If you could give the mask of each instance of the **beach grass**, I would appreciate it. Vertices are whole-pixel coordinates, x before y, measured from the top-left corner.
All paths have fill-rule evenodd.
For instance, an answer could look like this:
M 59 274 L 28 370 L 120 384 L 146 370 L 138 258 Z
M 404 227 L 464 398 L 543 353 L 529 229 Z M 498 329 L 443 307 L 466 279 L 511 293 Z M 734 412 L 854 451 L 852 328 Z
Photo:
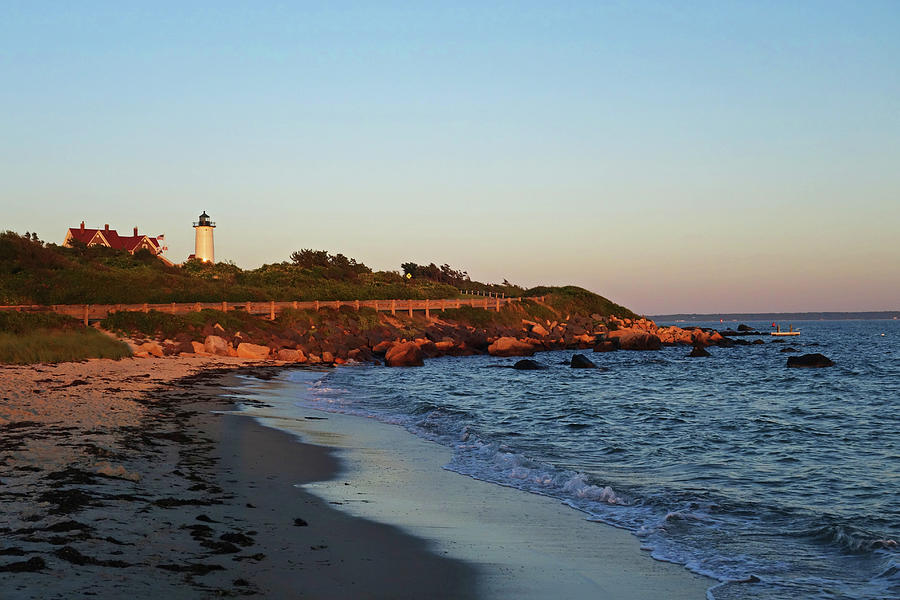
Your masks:
M 102 358 L 119 359 L 131 356 L 131 352 L 127 344 L 113 339 L 94 329 L 52 329 L 43 328 L 30 331 L 17 333 L 0 332 L 0 364 L 20 364 L 51 363 L 81 360 L 91 358 Z

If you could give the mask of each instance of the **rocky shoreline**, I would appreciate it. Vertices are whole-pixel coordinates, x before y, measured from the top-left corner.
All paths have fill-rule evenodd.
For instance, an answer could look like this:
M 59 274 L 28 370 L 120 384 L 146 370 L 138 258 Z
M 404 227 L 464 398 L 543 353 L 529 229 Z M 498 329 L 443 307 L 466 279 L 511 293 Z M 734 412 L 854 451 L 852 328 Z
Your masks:
M 362 318 L 351 309 L 323 309 L 315 322 L 293 323 L 276 329 L 236 331 L 215 323 L 192 335 L 182 333 L 167 339 L 140 338 L 128 340 L 137 357 L 162 356 L 174 354 L 231 357 L 315 365 L 322 364 L 341 364 L 351 361 L 398 366 L 419 366 L 426 359 L 448 355 L 461 356 L 480 354 L 530 357 L 537 352 L 566 349 L 605 352 L 624 350 L 652 351 L 667 346 L 683 346 L 700 349 L 712 346 L 726 347 L 765 343 L 760 339 L 749 342 L 743 337 L 766 335 L 744 326 L 737 331 L 694 327 L 660 326 L 646 318 L 629 319 L 612 316 L 551 313 L 555 318 L 537 319 L 525 312 L 501 323 L 472 324 L 442 317 L 401 317 L 376 313 Z M 704 356 L 699 350 L 692 355 Z

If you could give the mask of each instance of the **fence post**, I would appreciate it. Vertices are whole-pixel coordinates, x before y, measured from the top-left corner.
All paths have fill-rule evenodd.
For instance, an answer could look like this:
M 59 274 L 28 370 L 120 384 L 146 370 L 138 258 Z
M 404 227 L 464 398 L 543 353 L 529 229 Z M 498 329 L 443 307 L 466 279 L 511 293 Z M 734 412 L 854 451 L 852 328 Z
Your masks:
M 85 327 L 89 326 L 88 325 L 89 317 L 89 305 L 84 305 L 83 314 L 83 322 Z
M 293 309 L 298 309 L 298 303 L 295 299 L 295 301 L 293 301 Z
M 223 312 L 227 312 L 228 310 L 227 301 L 223 301 L 222 304 L 222 310 Z
M 396 301 L 397 300 L 393 299 L 391 301 L 391 309 L 390 307 L 391 313 L 392 315 L 396 315 Z
M 461 306 L 461 303 L 459 299 L 457 299 L 456 302 L 456 307 L 458 310 Z
M 357 300 L 355 300 L 355 310 L 358 311 L 360 310 L 360 302 L 357 298 Z
M 144 303 L 143 306 L 143 311 L 144 313 L 148 313 L 149 312 L 149 308 L 147 303 Z
M 195 310 L 196 312 L 200 312 L 201 310 L 201 305 L 198 301 L 196 304 L 195 302 Z M 173 304 L 173 315 L 174 313 L 174 302 Z
M 501 303 L 499 297 L 497 297 L 496 300 L 496 311 L 499 312 L 500 312 L 501 308 Z
M 318 312 L 320 308 L 320 305 L 319 300 L 316 300 L 315 303 L 315 310 Z
M 410 317 L 413 317 L 413 302 L 412 298 L 407 300 L 408 304 L 408 313 Z
M 425 314 L 426 318 L 430 318 L 430 301 L 426 297 L 425 302 Z
M 443 299 L 441 301 L 441 311 L 444 312 L 442 311 L 446 310 L 446 301 L 447 300 Z
M 246 311 L 249 315 L 251 312 L 251 306 L 252 304 L 249 300 L 246 305 Z
M 270 300 L 270 320 L 274 321 L 275 319 L 275 302 L 274 300 Z

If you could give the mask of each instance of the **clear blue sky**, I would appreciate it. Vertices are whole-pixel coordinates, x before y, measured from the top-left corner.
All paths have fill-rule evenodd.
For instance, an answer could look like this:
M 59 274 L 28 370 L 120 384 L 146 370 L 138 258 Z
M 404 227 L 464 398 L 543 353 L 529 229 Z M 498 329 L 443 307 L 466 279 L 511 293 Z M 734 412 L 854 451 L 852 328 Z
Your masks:
M 580 284 L 641 312 L 899 309 L 900 292 L 900 2 L 450 2 L 444 3 L 24 2 L 0 1 L 0 229 L 37 231 L 44 240 L 61 242 L 66 228 L 81 222 L 164 234 L 176 262 L 194 250 L 191 223 L 205 209 L 217 222 L 216 257 L 246 267 L 284 260 L 304 246 L 341 252 L 381 269 L 396 269 L 404 261 L 449 263 L 481 280 Z

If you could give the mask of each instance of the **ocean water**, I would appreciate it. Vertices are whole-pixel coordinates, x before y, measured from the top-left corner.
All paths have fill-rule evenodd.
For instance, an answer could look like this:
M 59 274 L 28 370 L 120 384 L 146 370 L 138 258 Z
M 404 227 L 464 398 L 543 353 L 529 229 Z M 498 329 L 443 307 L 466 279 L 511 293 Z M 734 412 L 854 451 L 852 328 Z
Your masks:
M 655 559 L 674 562 L 719 581 L 707 594 L 717 600 L 736 598 L 900 599 L 900 321 L 795 322 L 802 335 L 779 343 L 764 335 L 762 345 L 710 349 L 712 358 L 687 358 L 688 348 L 665 348 L 659 352 L 587 353 L 603 370 L 574 370 L 564 365 L 574 351 L 543 352 L 534 357 L 551 368 L 539 372 L 492 368 L 517 361 L 486 356 L 429 360 L 423 368 L 403 369 L 363 366 L 336 369 L 301 391 L 298 377 L 297 406 L 375 417 L 452 448 L 453 458 L 445 468 L 479 479 L 557 498 L 584 513 L 587 521 L 599 521 L 632 531 Z M 786 369 L 788 345 L 804 353 L 820 351 L 838 364 L 828 369 Z M 748 323 L 766 331 L 769 323 Z

